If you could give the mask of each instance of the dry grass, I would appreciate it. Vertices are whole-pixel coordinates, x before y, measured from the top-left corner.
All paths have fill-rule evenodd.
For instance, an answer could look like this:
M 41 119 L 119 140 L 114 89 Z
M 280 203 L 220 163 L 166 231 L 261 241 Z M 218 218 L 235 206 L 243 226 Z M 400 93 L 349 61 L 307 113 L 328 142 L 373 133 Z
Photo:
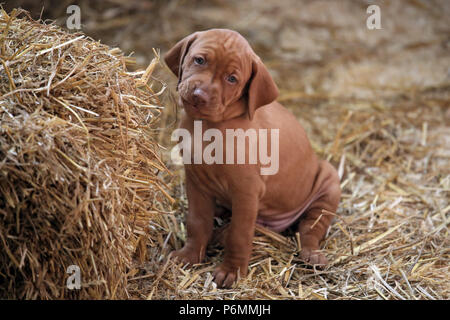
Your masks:
M 449 299 L 449 239 L 448 235 L 450 175 L 444 135 L 449 131 L 442 128 L 442 109 L 435 107 L 425 110 L 421 107 L 366 105 L 363 109 L 359 103 L 346 102 L 346 115 L 341 109 L 341 104 L 327 101 L 327 120 L 334 119 L 325 127 L 318 128 L 319 135 L 326 143 L 321 143 L 317 135 L 313 135 L 316 151 L 336 165 L 342 178 L 343 196 L 335 223 L 330 228 L 322 249 L 331 263 L 325 270 L 314 270 L 299 260 L 298 253 L 301 246 L 293 233 L 276 234 L 259 227 L 253 242 L 254 248 L 248 277 L 229 290 L 218 290 L 212 281 L 211 274 L 224 252 L 215 244 L 209 248 L 206 263 L 187 268 L 169 263 L 164 264 L 162 258 L 173 248 L 180 248 L 184 240 L 183 217 L 178 213 L 172 216 L 166 216 L 159 235 L 160 246 L 150 249 L 151 260 L 143 268 L 140 277 L 130 282 L 130 290 L 140 298 L 167 299 L 398 299 Z M 175 186 L 177 199 L 182 212 L 187 212 L 181 177 Z M 417 117 L 419 113 L 426 115 L 427 120 Z M 430 126 L 441 129 L 430 130 Z M 162 261 L 158 265 L 152 261 Z
M 132 258 L 145 259 L 148 221 L 164 210 L 169 198 L 158 175 L 167 170 L 159 158 L 159 147 L 153 140 L 152 128 L 157 121 L 160 111 L 158 95 L 151 86 L 159 84 L 149 79 L 158 59 L 154 59 L 145 72 L 128 73 L 125 66 L 130 59 L 124 56 L 118 48 L 112 49 L 81 34 L 70 34 L 54 25 L 45 25 L 27 18 L 27 14 L 17 9 L 8 14 L 2 10 L 0 16 L 0 269 L 0 298 L 44 299 L 79 298 L 127 298 L 127 275 L 134 273 Z M 68 265 L 78 265 L 81 270 L 82 290 L 69 291 L 66 287 Z

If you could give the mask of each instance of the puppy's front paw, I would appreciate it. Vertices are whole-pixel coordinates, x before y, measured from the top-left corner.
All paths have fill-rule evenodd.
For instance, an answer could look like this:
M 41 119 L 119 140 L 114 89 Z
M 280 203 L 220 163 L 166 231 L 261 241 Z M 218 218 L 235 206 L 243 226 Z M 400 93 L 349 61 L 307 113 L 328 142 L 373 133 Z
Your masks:
M 193 265 L 201 262 L 202 258 L 199 252 L 190 248 L 185 246 L 181 249 L 170 253 L 169 258 L 176 262 L 181 262 L 183 265 L 188 264 Z
M 328 263 L 328 261 L 326 257 L 315 248 L 304 247 L 306 248 L 302 248 L 302 250 L 300 253 L 300 258 L 305 262 L 309 264 L 318 266 L 319 267 L 325 267 Z
M 215 284 L 216 283 L 219 288 L 230 288 L 236 280 L 238 278 L 238 274 L 241 270 L 237 267 L 231 267 L 223 263 L 217 267 L 213 274 Z

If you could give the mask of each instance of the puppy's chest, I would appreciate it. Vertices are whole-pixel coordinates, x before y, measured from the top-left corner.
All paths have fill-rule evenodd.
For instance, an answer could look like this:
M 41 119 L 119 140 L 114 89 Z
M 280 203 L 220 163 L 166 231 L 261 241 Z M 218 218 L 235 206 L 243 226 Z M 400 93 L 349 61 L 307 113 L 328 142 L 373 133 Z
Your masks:
M 220 170 L 219 165 L 198 165 L 192 164 L 190 165 L 185 165 L 186 174 L 190 179 L 197 189 L 201 190 L 202 192 L 220 200 L 225 203 L 231 202 L 230 192 L 229 187 L 229 182 L 226 177 L 223 173 L 223 170 Z

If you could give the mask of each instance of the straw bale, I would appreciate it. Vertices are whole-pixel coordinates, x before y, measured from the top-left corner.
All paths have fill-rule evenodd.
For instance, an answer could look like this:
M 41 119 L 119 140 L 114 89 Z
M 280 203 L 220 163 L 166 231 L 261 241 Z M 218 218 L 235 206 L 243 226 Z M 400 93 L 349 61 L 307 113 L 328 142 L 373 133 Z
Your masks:
M 126 64 L 133 61 L 118 49 L 106 46 L 80 33 L 69 33 L 54 25 L 33 21 L 23 10 L 14 10 L 8 14 L 2 8 L 0 16 L 0 282 L 0 297 L 32 299 L 77 298 L 128 298 L 127 277 L 135 272 L 133 259 L 145 260 L 149 221 L 166 209 L 170 199 L 159 176 L 167 170 L 159 158 L 160 148 L 153 138 L 161 107 L 158 97 L 165 88 L 151 77 L 151 72 L 159 61 L 157 54 L 147 71 L 127 72 Z M 81 290 L 70 290 L 65 286 L 69 275 L 66 271 L 70 265 L 78 265 L 81 271 Z

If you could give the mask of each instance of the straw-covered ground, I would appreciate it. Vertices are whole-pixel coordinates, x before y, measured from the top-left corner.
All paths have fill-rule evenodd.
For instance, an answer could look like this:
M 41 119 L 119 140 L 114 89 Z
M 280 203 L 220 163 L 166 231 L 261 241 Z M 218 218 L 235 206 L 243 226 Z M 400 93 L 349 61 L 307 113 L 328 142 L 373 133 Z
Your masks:
M 236 29 L 246 36 L 269 67 L 281 91 L 280 101 L 294 112 L 305 127 L 317 152 L 336 166 L 341 174 L 343 195 L 337 218 L 323 244 L 323 250 L 331 263 L 325 270 L 319 271 L 306 267 L 298 257 L 298 246 L 293 235 L 281 236 L 259 231 L 254 240 L 254 250 L 248 277 L 229 290 L 217 290 L 211 280 L 211 272 L 221 259 L 223 251 L 215 247 L 210 249 L 206 263 L 192 268 L 183 268 L 157 261 L 172 249 L 182 246 L 184 235 L 182 215 L 187 205 L 181 179 L 172 180 L 179 207 L 158 222 L 160 245 L 149 250 L 152 256 L 133 288 L 137 297 L 159 299 L 185 298 L 192 299 L 379 299 L 449 299 L 449 239 L 448 235 L 450 176 L 449 146 L 450 132 L 450 25 L 446 17 L 450 12 L 450 6 L 444 2 L 426 3 L 417 1 L 393 2 L 381 4 L 383 30 L 367 30 L 365 26 L 367 3 L 354 1 L 287 1 L 249 2 L 218 3 L 193 9 L 180 8 L 161 10 L 167 15 L 162 23 L 164 32 L 172 31 L 176 34 L 168 45 L 194 30 L 218 26 Z
M 254 250 L 247 277 L 228 290 L 218 290 L 212 280 L 211 272 L 222 257 L 223 250 L 214 245 L 209 248 L 206 262 L 192 267 L 183 267 L 165 259 L 169 252 L 182 246 L 185 232 L 183 218 L 187 205 L 183 184 L 183 169 L 169 164 L 170 134 L 176 126 L 176 110 L 173 104 L 174 90 L 162 100 L 165 107 L 159 142 L 168 148 L 163 158 L 173 173 L 165 178 L 176 201 L 172 212 L 153 216 L 147 236 L 148 256 L 128 278 L 128 292 L 136 299 L 450 299 L 448 226 L 450 219 L 450 107 L 450 4 L 446 1 L 380 1 L 382 30 L 367 30 L 366 25 L 368 1 L 221 1 L 187 3 L 150 1 L 131 2 L 127 5 L 119 5 L 111 1 L 107 10 L 100 5 L 90 6 L 83 1 L 84 31 L 96 38 L 135 53 L 138 62 L 145 66 L 151 58 L 151 47 L 159 47 L 163 52 L 181 38 L 194 31 L 214 27 L 225 27 L 237 30 L 245 36 L 269 68 L 280 89 L 279 101 L 295 113 L 306 129 L 317 154 L 333 162 L 341 174 L 342 198 L 335 221 L 321 247 L 331 264 L 325 270 L 315 270 L 302 263 L 298 256 L 299 245 L 292 234 L 275 234 L 258 228 L 254 240 Z M 174 80 L 165 69 L 154 76 L 173 85 Z

